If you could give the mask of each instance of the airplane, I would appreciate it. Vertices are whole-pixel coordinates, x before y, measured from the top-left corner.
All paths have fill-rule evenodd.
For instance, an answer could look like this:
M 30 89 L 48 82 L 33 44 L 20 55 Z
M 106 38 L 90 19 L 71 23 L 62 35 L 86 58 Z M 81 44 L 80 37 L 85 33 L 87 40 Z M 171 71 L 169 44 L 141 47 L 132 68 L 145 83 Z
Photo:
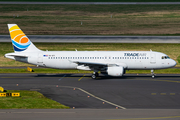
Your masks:
M 120 77 L 124 75 L 127 69 L 128 70 L 151 70 L 152 78 L 154 78 L 155 77 L 154 70 L 159 69 L 164 69 L 173 67 L 177 64 L 176 63 L 175 61 L 165 54 L 160 52 L 155 52 L 151 50 L 149 51 L 76 51 L 43 51 L 38 49 L 23 32 L 16 24 L 8 24 L 9 31 L 12 43 L 14 50 L 14 52 L 5 54 L 5 57 L 11 59 L 22 62 L 45 67 L 49 68 L 62 69 L 70 69 L 85 70 L 94 71 L 92 75 L 92 79 L 96 79 L 99 75 L 99 72 L 111 76 L 116 76 Z

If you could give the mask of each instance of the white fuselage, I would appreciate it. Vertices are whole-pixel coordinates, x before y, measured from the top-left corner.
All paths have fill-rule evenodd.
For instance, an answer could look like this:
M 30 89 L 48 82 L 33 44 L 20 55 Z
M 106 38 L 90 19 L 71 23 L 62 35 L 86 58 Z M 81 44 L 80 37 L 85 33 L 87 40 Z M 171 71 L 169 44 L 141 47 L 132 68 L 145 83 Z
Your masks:
M 176 65 L 176 63 L 173 59 L 167 58 L 169 59 L 162 59 L 163 56 L 167 56 L 166 54 L 158 52 L 146 51 L 42 51 L 38 52 L 25 52 L 27 53 L 20 52 L 19 54 L 26 55 L 29 57 L 27 58 L 16 57 L 17 62 L 18 61 L 25 62 L 32 64 L 51 68 L 62 69 L 78 69 L 78 64 L 74 63 L 74 61 L 77 61 L 97 63 L 101 64 L 102 63 L 109 65 L 107 64 L 116 64 L 122 66 L 123 66 L 123 68 L 127 70 L 140 69 L 161 69 L 168 68 L 172 67 Z M 8 54 L 6 54 L 6 57 L 8 57 Z M 12 56 L 11 59 L 15 59 Z M 86 70 L 91 70 L 89 69 L 83 69 Z

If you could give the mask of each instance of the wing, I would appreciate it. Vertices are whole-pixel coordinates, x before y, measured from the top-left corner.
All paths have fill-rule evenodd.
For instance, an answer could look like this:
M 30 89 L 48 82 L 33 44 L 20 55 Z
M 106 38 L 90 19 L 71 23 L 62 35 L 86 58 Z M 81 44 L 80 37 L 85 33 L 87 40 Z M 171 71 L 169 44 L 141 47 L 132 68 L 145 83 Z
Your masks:
M 77 69 L 84 70 L 95 70 L 102 71 L 107 69 L 107 67 L 112 66 L 117 66 L 117 64 L 102 63 L 96 62 L 90 62 L 76 61 L 70 61 L 77 64 L 78 64 L 78 65 Z

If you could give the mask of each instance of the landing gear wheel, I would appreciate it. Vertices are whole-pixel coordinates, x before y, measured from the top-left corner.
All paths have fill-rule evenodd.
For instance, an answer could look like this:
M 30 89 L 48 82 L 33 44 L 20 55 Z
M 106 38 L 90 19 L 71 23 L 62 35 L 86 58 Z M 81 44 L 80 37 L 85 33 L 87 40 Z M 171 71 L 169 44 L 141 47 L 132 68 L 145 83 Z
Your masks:
M 98 72 L 95 73 L 96 77 L 100 76 L 99 75 Z
M 92 79 L 96 79 L 98 77 L 94 74 L 92 74 Z
M 154 70 L 151 70 L 152 78 L 153 80 L 155 77 Z
M 94 72 L 92 75 L 92 79 L 96 79 L 99 75 L 98 72 Z
M 154 79 L 154 77 L 156 76 L 152 75 L 152 79 Z

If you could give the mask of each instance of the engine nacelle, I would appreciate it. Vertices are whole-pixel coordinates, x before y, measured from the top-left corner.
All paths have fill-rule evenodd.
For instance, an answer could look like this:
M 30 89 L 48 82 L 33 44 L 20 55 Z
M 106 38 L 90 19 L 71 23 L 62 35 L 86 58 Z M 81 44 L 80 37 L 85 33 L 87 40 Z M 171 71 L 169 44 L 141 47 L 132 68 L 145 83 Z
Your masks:
M 111 76 L 122 76 L 124 72 L 124 68 L 121 66 L 114 66 L 112 67 L 108 67 L 107 70 L 107 74 Z

